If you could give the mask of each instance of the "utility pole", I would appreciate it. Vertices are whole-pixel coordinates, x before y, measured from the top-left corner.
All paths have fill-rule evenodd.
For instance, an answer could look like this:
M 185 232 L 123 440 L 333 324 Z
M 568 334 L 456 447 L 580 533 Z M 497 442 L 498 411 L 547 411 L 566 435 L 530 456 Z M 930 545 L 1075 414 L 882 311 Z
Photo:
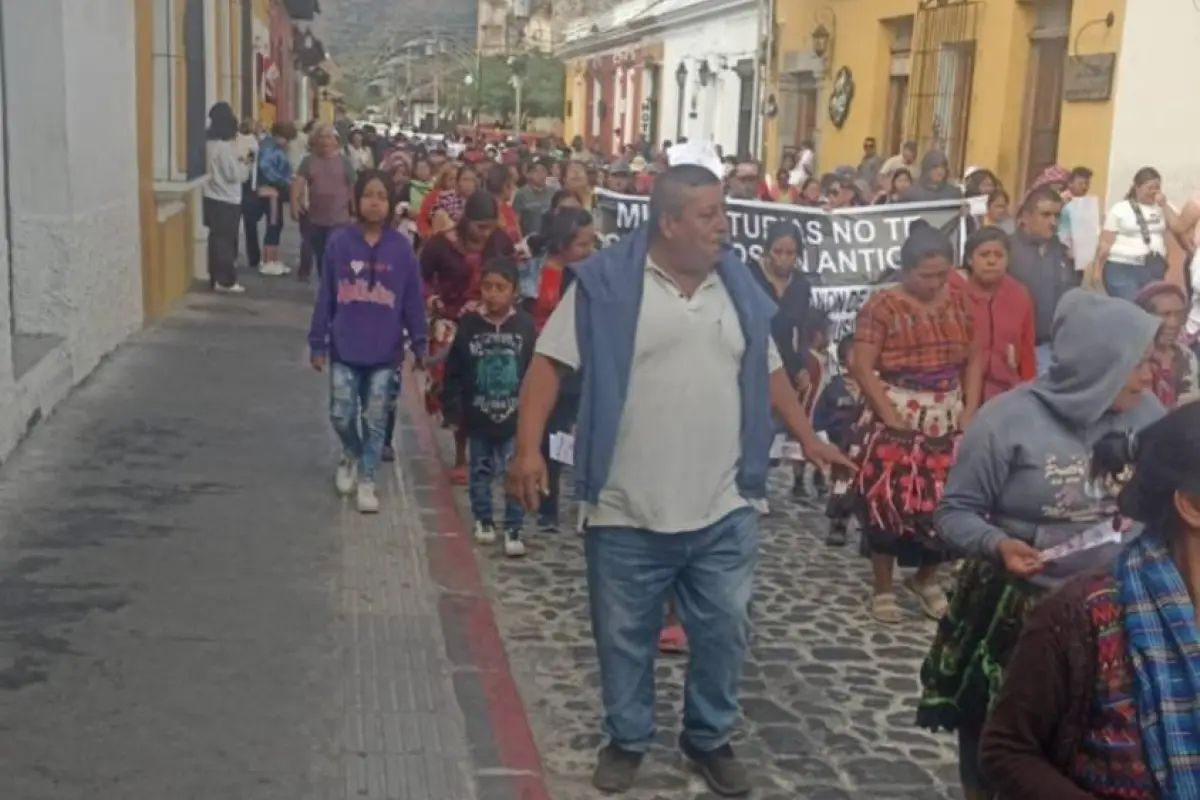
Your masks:
M 513 79 L 515 90 L 515 119 L 514 128 L 519 133 L 523 130 L 522 121 L 522 96 L 523 78 L 519 75 L 514 75 Z

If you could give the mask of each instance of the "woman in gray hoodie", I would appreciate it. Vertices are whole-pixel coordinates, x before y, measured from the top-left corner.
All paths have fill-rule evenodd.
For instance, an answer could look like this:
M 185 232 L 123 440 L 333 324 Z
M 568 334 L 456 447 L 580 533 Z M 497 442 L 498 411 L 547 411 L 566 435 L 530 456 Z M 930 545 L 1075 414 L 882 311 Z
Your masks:
M 918 178 L 901 198 L 901 202 L 918 202 L 940 200 L 964 199 L 964 195 L 962 189 L 950 181 L 949 161 L 945 153 L 939 150 L 932 150 L 923 155 Z
M 920 673 L 924 691 L 917 715 L 920 727 L 959 731 L 961 781 L 969 799 L 991 797 L 976 767 L 979 736 L 1028 610 L 1049 590 L 1082 571 L 1108 567 L 1121 546 L 1114 542 L 1046 563 L 1039 552 L 1062 543 L 1115 514 L 1116 481 L 1093 470 L 1092 449 L 1104 435 L 1137 432 L 1163 415 L 1163 409 L 1152 393 L 1148 354 L 1160 320 L 1127 302 L 1076 289 L 1064 295 L 1055 313 L 1052 363 L 1049 372 L 986 403 L 963 438 L 935 519 L 938 534 L 947 544 L 970 559 L 961 574 L 953 601 Z

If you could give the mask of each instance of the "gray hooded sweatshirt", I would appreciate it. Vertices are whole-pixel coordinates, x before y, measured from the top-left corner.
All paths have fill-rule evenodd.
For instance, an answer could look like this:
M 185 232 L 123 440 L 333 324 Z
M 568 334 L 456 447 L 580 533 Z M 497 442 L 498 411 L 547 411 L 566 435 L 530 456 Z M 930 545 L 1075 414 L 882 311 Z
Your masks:
M 998 544 L 1009 537 L 1020 539 L 1041 550 L 1058 545 L 1114 513 L 1115 497 L 1091 479 L 1091 451 L 1096 442 L 1109 431 L 1139 431 L 1165 414 L 1161 405 L 1149 391 L 1131 411 L 1115 412 L 1110 409 L 1134 368 L 1144 358 L 1159 326 L 1159 321 L 1130 302 L 1074 289 L 1064 295 L 1055 314 L 1052 365 L 1046 375 L 994 398 L 982 408 L 963 438 L 935 519 L 938 535 L 965 556 L 998 560 Z M 1121 546 L 1112 543 L 1053 562 L 1032 582 L 1048 589 L 1081 572 L 1109 565 Z
M 901 202 L 917 202 L 954 199 L 963 199 L 964 195 L 960 187 L 950 182 L 947 168 L 947 179 L 939 184 L 932 183 L 928 175 L 936 166 L 949 166 L 947 157 L 942 151 L 932 150 L 923 155 L 919 175 L 910 188 L 904 192 L 901 198 Z

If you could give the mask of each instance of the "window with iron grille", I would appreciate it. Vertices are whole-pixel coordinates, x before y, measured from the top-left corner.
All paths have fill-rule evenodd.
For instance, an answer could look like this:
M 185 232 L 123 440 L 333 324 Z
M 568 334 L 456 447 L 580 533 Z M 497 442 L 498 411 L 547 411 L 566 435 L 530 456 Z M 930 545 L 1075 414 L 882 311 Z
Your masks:
M 205 174 L 207 167 L 206 144 L 207 110 L 205 16 L 204 0 L 186 0 L 180 19 L 173 0 L 156 0 L 154 7 L 154 45 L 152 54 L 154 87 L 153 111 L 154 180 L 160 182 L 178 181 L 199 178 Z
M 976 0 L 922 0 L 916 15 L 909 86 L 907 138 L 916 141 L 920 153 L 939 149 L 947 155 L 952 175 L 961 175 L 965 168 L 972 89 L 976 54 L 976 33 L 983 3 Z

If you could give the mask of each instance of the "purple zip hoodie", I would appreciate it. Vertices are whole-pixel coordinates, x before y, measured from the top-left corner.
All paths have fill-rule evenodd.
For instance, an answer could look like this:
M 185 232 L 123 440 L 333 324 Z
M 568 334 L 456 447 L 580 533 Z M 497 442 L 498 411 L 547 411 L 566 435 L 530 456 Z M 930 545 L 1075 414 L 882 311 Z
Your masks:
M 419 265 L 412 247 L 406 237 L 389 227 L 384 228 L 380 239 L 374 247 L 367 243 L 359 226 L 353 224 L 339 228 L 330 235 L 326 249 L 323 274 L 309 332 L 309 343 L 312 354 L 328 354 L 333 360 L 355 366 L 373 367 L 402 364 L 404 357 L 404 345 L 407 340 L 414 354 L 421 359 L 426 355 L 429 337 Z

